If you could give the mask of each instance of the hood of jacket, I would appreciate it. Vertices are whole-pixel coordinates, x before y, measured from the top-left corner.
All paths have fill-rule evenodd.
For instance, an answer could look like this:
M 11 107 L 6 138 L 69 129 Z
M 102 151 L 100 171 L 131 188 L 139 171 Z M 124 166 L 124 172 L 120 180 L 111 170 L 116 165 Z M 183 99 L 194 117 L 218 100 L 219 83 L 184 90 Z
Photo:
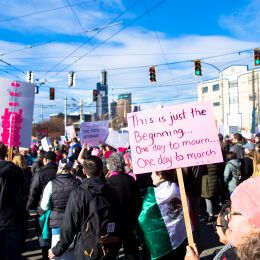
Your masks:
M 234 159 L 230 160 L 226 163 L 229 164 L 232 166 L 236 167 L 240 167 L 241 165 L 241 163 L 239 159 Z
M 11 162 L 9 161 L 0 161 L 0 177 L 5 177 L 8 173 L 9 175 L 11 170 L 12 172 L 16 166 Z

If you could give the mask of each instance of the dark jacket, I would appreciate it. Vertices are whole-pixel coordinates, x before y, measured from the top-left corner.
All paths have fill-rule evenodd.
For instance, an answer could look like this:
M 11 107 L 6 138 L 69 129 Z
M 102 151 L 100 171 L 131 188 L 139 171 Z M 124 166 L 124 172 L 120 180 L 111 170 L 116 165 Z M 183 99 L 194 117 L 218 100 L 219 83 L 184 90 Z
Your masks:
M 36 159 L 33 163 L 31 167 L 32 177 L 34 177 L 34 176 L 37 170 L 38 171 L 43 165 L 43 163 L 38 159 Z
M 249 156 L 245 156 L 243 161 L 244 163 L 244 168 L 243 166 L 244 170 L 243 179 L 241 180 L 245 180 L 252 176 L 254 169 L 253 162 L 253 158 Z
M 237 159 L 243 159 L 244 157 L 244 149 L 243 144 L 239 143 L 235 143 L 234 145 L 230 147 L 230 152 L 234 152 L 236 155 Z
M 52 195 L 51 197 L 52 209 L 49 221 L 49 226 L 52 227 L 60 227 L 64 214 L 67 202 L 70 194 L 72 190 L 79 186 L 81 182 L 77 179 L 76 179 L 70 174 L 58 174 L 54 180 L 52 180 Z
M 217 197 L 221 195 L 221 180 L 223 177 L 224 167 L 224 163 L 214 163 L 216 164 L 211 164 L 207 165 L 207 174 L 202 177 L 202 197 L 204 198 L 208 198 L 208 199 Z
M 76 236 L 76 243 L 74 251 L 75 257 L 76 260 L 84 259 L 88 259 L 83 253 L 83 249 L 81 243 L 81 230 L 83 225 L 85 221 L 89 215 L 89 203 L 93 195 L 92 194 L 98 193 L 102 192 L 106 197 L 112 204 L 117 205 L 117 196 L 113 190 L 107 182 L 105 178 L 99 177 L 93 177 L 84 179 L 81 185 L 70 193 L 61 227 L 60 241 L 58 242 L 56 246 L 52 248 L 53 253 L 57 256 L 59 256 L 63 254 L 73 241 L 75 234 Z
M 44 189 L 48 182 L 55 178 L 56 176 L 57 171 L 58 167 L 56 163 L 52 162 L 49 162 L 36 172 L 34 176 L 31 184 L 29 198 L 28 197 L 27 207 L 29 210 L 33 210 L 37 209 L 41 200 L 42 194 Z
M 12 162 L 4 161 L 0 161 L 0 227 L 6 227 L 10 226 L 23 225 L 25 220 L 26 214 L 26 184 L 25 177 L 20 167 L 16 166 Z
M 120 218 L 123 222 L 122 225 L 133 229 L 136 226 L 139 214 L 141 210 L 141 197 L 137 184 L 134 179 L 134 178 L 127 174 L 121 173 L 117 174 L 119 175 L 109 177 L 109 182 L 111 186 L 116 192 L 119 198 L 120 212 Z

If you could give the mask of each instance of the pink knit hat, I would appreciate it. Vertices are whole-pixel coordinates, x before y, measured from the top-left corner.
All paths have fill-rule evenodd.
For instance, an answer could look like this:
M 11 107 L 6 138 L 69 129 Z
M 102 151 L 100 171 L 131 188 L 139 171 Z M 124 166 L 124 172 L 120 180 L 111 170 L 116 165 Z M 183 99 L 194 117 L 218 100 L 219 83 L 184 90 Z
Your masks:
M 231 196 L 231 206 L 234 207 L 237 212 L 241 213 L 244 217 L 248 219 L 250 223 L 255 225 L 256 227 L 260 228 L 260 176 L 255 178 L 250 178 L 247 180 L 241 183 L 234 191 Z

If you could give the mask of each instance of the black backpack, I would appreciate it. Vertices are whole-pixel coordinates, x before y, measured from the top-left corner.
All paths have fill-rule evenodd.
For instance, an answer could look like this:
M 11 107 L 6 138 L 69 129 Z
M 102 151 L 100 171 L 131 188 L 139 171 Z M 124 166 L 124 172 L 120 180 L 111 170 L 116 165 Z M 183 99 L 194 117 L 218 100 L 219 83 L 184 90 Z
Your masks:
M 119 221 L 117 216 L 115 207 L 111 204 L 102 192 L 98 192 L 100 193 L 91 194 L 92 197 L 89 203 L 89 216 L 85 221 L 82 228 L 81 233 L 81 241 L 83 250 L 83 254 L 91 259 L 95 260 L 104 259 L 115 259 L 114 255 L 118 250 L 120 246 L 119 231 Z

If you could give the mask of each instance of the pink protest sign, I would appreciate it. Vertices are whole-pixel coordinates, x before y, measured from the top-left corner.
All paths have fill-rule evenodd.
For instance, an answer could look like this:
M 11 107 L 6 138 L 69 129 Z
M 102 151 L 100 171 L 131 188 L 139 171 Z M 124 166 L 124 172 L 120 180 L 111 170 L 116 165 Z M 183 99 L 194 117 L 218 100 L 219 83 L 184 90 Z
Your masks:
M 203 102 L 199 103 L 195 103 L 179 105 L 160 109 L 131 113 L 127 114 L 129 135 L 134 173 L 141 173 L 199 165 L 222 162 L 223 159 L 211 105 L 209 102 Z
M 33 118 L 34 96 L 34 85 L 26 82 L 15 81 L 8 79 L 0 78 L 0 89 L 1 93 L 0 98 L 0 140 L 5 144 L 10 147 L 19 146 L 26 147 L 30 147 L 31 143 L 32 123 Z

